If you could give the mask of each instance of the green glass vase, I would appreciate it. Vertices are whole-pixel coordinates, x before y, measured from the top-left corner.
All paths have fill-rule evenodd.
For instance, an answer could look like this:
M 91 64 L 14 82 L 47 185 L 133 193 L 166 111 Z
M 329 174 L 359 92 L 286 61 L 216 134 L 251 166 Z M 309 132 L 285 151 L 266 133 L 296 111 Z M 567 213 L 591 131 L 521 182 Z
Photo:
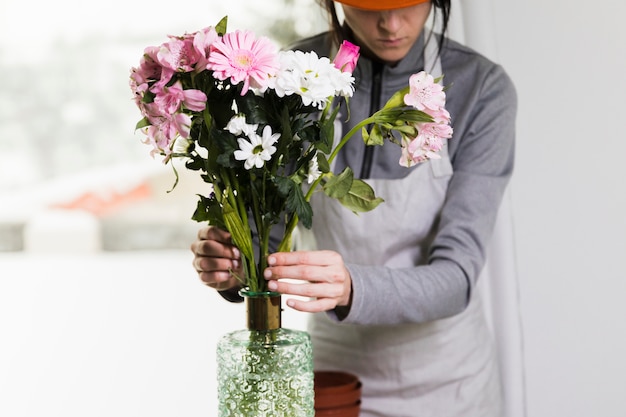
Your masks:
M 270 292 L 256 293 L 241 291 L 247 306 L 247 329 L 231 332 L 221 338 L 217 346 L 218 400 L 219 417 L 314 417 L 314 379 L 311 341 L 308 332 L 282 328 L 280 319 L 281 309 L 281 301 L 280 294 Z

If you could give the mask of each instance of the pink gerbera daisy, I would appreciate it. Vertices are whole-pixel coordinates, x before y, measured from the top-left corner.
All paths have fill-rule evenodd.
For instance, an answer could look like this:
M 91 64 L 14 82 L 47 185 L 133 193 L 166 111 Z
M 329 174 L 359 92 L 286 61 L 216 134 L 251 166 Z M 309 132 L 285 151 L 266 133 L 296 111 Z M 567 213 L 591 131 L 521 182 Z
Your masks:
M 265 37 L 256 38 L 252 31 L 237 31 L 226 34 L 219 40 L 212 43 L 208 61 L 207 69 L 213 70 L 216 78 L 222 80 L 230 79 L 231 83 L 235 85 L 243 82 L 242 96 L 252 87 L 263 89 L 267 86 L 268 76 L 276 73 L 279 68 L 278 50 L 275 44 Z

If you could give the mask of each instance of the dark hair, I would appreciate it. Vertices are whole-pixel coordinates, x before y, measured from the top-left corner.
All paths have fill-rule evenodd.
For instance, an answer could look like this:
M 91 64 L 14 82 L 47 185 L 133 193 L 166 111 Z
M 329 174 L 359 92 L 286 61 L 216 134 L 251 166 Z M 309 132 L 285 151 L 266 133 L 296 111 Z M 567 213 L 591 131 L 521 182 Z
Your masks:
M 334 41 L 339 45 L 342 41 L 348 37 L 348 28 L 340 24 L 335 7 L 334 0 L 316 0 L 327 13 L 329 21 L 331 34 Z M 439 50 L 440 52 L 444 42 L 450 17 L 451 0 L 431 0 L 435 13 L 434 17 L 436 21 L 438 11 L 441 12 L 441 31 L 439 35 Z

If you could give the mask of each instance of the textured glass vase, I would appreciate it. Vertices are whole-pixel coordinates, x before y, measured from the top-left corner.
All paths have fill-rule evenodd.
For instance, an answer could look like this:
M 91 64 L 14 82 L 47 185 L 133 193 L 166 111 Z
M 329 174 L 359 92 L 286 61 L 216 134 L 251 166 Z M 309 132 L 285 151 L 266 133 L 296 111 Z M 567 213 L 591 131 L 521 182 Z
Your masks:
M 218 342 L 217 355 L 219 417 L 314 417 L 314 381 L 311 340 L 309 334 L 302 331 L 281 328 L 280 321 L 281 301 L 278 293 L 253 293 L 242 291 L 247 305 L 248 328 L 227 334 Z

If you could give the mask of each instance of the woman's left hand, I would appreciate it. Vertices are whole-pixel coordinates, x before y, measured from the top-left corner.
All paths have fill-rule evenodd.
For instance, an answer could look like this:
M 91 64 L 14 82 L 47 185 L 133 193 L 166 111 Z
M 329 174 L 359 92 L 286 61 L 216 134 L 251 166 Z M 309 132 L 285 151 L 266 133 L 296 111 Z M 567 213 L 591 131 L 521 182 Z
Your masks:
M 318 312 L 331 310 L 336 307 L 349 306 L 351 298 L 351 277 L 340 254 L 333 251 L 296 251 L 292 252 L 277 252 L 268 256 L 268 266 L 263 275 L 268 281 L 269 290 L 284 294 L 311 298 L 311 300 L 287 299 L 287 305 L 297 310 L 305 312 Z M 283 281 L 284 278 L 301 282 Z

